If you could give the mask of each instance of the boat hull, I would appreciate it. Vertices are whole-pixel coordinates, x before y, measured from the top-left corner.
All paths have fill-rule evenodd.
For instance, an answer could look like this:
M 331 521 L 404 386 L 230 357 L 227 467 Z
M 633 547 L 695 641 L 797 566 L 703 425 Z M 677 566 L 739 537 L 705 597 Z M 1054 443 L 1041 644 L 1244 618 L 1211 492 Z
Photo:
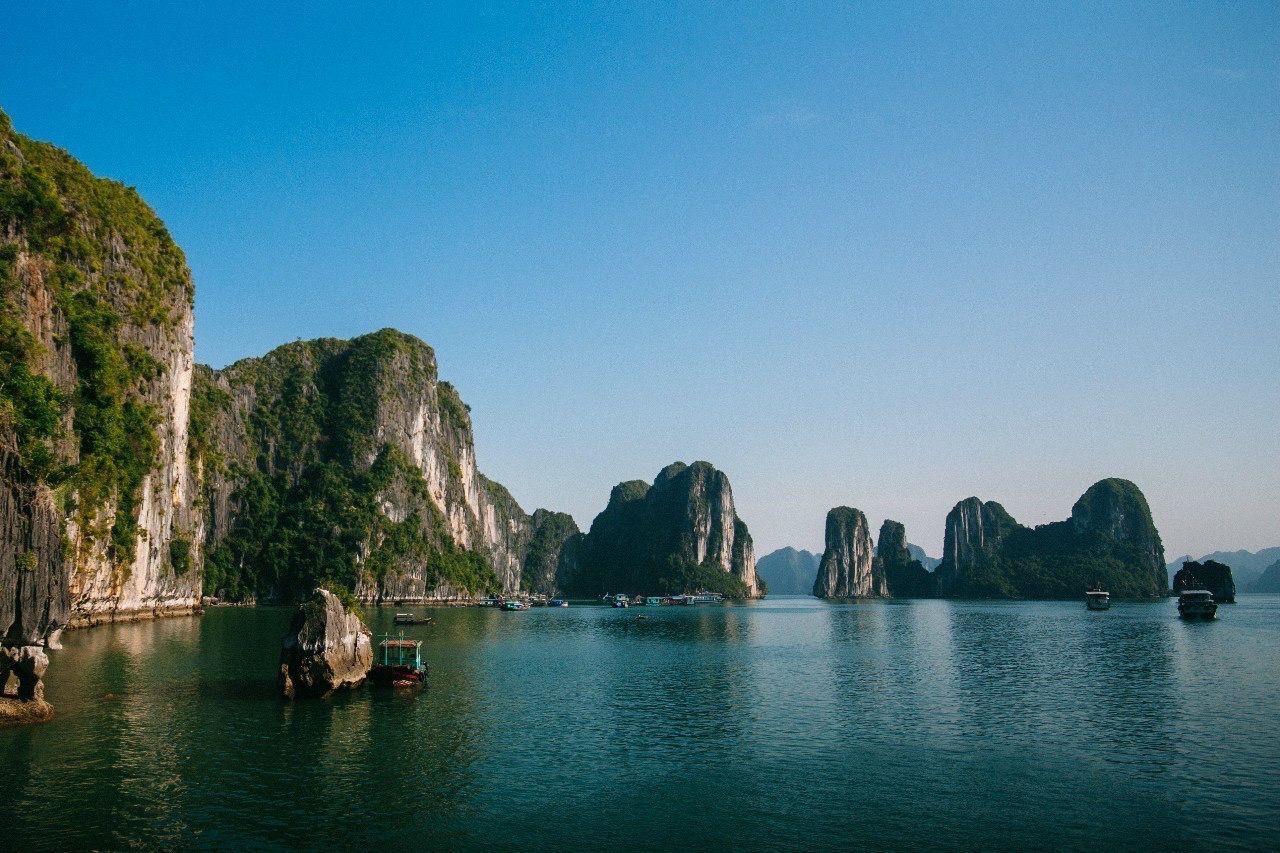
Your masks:
M 1179 617 L 1188 621 L 1211 621 L 1216 619 L 1216 613 L 1217 607 L 1215 603 L 1211 605 L 1179 606 Z
M 419 686 L 425 681 L 427 674 L 427 668 L 416 669 L 408 665 L 397 665 L 375 664 L 371 669 L 369 675 L 370 682 L 377 686 L 384 687 L 412 687 Z

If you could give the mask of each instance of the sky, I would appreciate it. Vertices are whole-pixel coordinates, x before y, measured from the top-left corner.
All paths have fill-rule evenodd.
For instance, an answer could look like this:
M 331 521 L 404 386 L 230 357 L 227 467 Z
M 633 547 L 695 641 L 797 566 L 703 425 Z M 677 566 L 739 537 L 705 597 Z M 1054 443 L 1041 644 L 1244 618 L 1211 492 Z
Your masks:
M 998 501 L 1026 525 L 1062 519 L 1088 485 L 1108 475 L 1133 479 L 1146 494 L 1169 555 L 1280 545 L 1280 7 L 1273 3 L 1192 4 L 532 3 L 237 4 L 14 2 L 0 27 L 0 104 L 21 132 L 65 147 L 96 172 L 139 188 L 185 250 L 196 282 L 196 358 L 217 367 L 294 340 L 398 328 L 423 338 L 472 409 L 479 464 L 525 506 L 568 510 L 585 529 L 619 480 L 648 479 L 670 461 L 706 459 L 726 472 L 760 555 L 786 544 L 821 551 L 826 510 L 844 504 L 906 523 L 909 539 L 938 555 L 947 511 L 967 495 Z

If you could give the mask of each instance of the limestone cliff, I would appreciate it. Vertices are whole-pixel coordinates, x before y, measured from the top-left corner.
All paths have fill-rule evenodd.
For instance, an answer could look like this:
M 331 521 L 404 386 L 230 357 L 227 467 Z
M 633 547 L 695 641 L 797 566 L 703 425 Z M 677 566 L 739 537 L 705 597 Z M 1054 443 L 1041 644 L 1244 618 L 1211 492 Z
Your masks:
M 820 598 L 866 598 L 887 596 L 889 592 L 883 572 L 875 563 L 872 543 L 866 517 L 860 510 L 843 506 L 831 509 L 826 518 L 825 547 L 813 588 L 813 594 Z
M 512 593 L 520 589 L 535 524 L 506 490 L 477 469 L 469 410 L 451 384 L 438 379 L 434 351 L 422 341 L 392 329 L 349 340 L 324 339 L 285 345 L 260 358 L 246 359 L 217 372 L 202 368 L 197 377 L 193 430 L 204 469 L 207 515 L 206 590 L 232 599 L 295 600 L 323 580 L 337 582 L 366 600 L 422 601 L 471 596 L 486 592 Z
M 182 254 L 159 219 L 130 187 L 96 177 L 64 151 L 14 133 L 7 116 L 0 112 L 0 634 L 7 643 L 34 643 L 61 626 L 192 610 L 199 602 L 200 515 L 194 508 L 196 489 L 188 454 L 188 418 L 192 373 L 192 282 Z
M 557 595 L 565 579 L 577 575 L 578 539 L 581 535 L 574 519 L 569 514 L 537 509 L 531 519 L 531 532 L 523 563 L 521 587 L 532 592 L 547 595 Z
M 943 561 L 935 573 L 940 595 L 952 597 L 999 598 L 1075 598 L 1091 585 L 1100 584 L 1117 597 L 1154 597 L 1165 593 L 1164 550 L 1144 496 L 1133 482 L 1113 478 L 1095 482 L 1073 506 L 1071 519 L 1030 528 L 1020 525 L 999 504 L 968 497 L 947 515 Z
M 927 597 L 935 593 L 933 577 L 922 563 L 914 557 L 906 540 L 905 526 L 898 521 L 884 520 L 877 538 L 875 562 L 879 572 L 883 573 L 889 593 L 892 597 Z
M 943 595 L 964 595 L 998 555 L 1003 539 L 1019 525 L 997 502 L 984 502 L 973 496 L 958 503 L 947 516 L 944 533 L 944 555 L 936 573 L 939 592 Z
M 581 565 L 568 586 L 573 593 L 595 595 L 611 591 L 655 593 L 680 592 L 702 588 L 742 597 L 759 596 L 753 545 L 746 525 L 736 514 L 728 476 L 704 461 L 687 465 L 677 462 L 660 471 L 652 486 L 642 481 L 625 481 L 614 488 L 607 508 L 596 517 L 582 545 Z

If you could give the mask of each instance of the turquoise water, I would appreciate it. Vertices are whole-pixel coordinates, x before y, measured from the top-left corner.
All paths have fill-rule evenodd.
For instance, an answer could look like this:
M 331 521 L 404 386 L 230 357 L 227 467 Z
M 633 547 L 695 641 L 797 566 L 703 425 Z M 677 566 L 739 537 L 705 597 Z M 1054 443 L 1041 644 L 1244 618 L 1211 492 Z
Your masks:
M 833 605 L 797 598 L 726 607 L 611 609 L 587 606 L 513 613 L 473 608 L 434 610 L 437 625 L 408 631 L 425 639 L 431 685 L 416 696 L 363 691 L 326 701 L 286 704 L 274 698 L 274 663 L 288 612 L 278 609 L 215 609 L 203 616 L 67 633 L 50 669 L 48 693 L 60 716 L 43 727 L 0 731 L 5 813 L 0 849 L 164 847 L 272 848 L 323 847 L 824 849 L 829 848 L 1274 848 L 1280 845 L 1280 596 L 1245 596 L 1212 624 L 1178 622 L 1173 603 L 1117 604 L 1107 613 L 1090 613 L 1076 603 L 955 603 L 935 601 Z M 371 613 L 376 631 L 389 629 L 392 610 Z

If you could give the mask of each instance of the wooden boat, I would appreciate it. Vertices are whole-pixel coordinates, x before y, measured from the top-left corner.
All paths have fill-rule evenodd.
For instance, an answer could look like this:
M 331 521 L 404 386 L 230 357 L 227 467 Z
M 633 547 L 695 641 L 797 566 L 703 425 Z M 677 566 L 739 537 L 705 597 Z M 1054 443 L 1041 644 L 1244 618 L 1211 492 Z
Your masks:
M 519 600 L 513 599 L 506 599 L 502 605 L 502 609 L 509 611 L 519 611 L 529 609 L 529 604 Z
M 1211 592 L 1207 590 L 1185 590 L 1180 594 L 1178 602 L 1178 609 L 1180 617 L 1186 620 L 1212 620 L 1216 618 L 1217 605 Z
M 433 623 L 433 618 L 429 616 L 419 617 L 411 613 L 396 613 L 393 620 L 394 624 L 399 625 L 426 625 Z
M 421 640 L 407 639 L 401 634 L 399 638 L 385 637 L 379 644 L 379 662 L 375 663 L 370 671 L 369 678 L 375 685 L 389 687 L 410 687 L 420 685 L 427 677 L 427 667 L 421 661 Z
M 1110 603 L 1110 597 L 1109 592 L 1097 589 L 1091 589 L 1086 592 L 1086 605 L 1088 610 L 1093 611 L 1103 611 L 1109 609 Z

